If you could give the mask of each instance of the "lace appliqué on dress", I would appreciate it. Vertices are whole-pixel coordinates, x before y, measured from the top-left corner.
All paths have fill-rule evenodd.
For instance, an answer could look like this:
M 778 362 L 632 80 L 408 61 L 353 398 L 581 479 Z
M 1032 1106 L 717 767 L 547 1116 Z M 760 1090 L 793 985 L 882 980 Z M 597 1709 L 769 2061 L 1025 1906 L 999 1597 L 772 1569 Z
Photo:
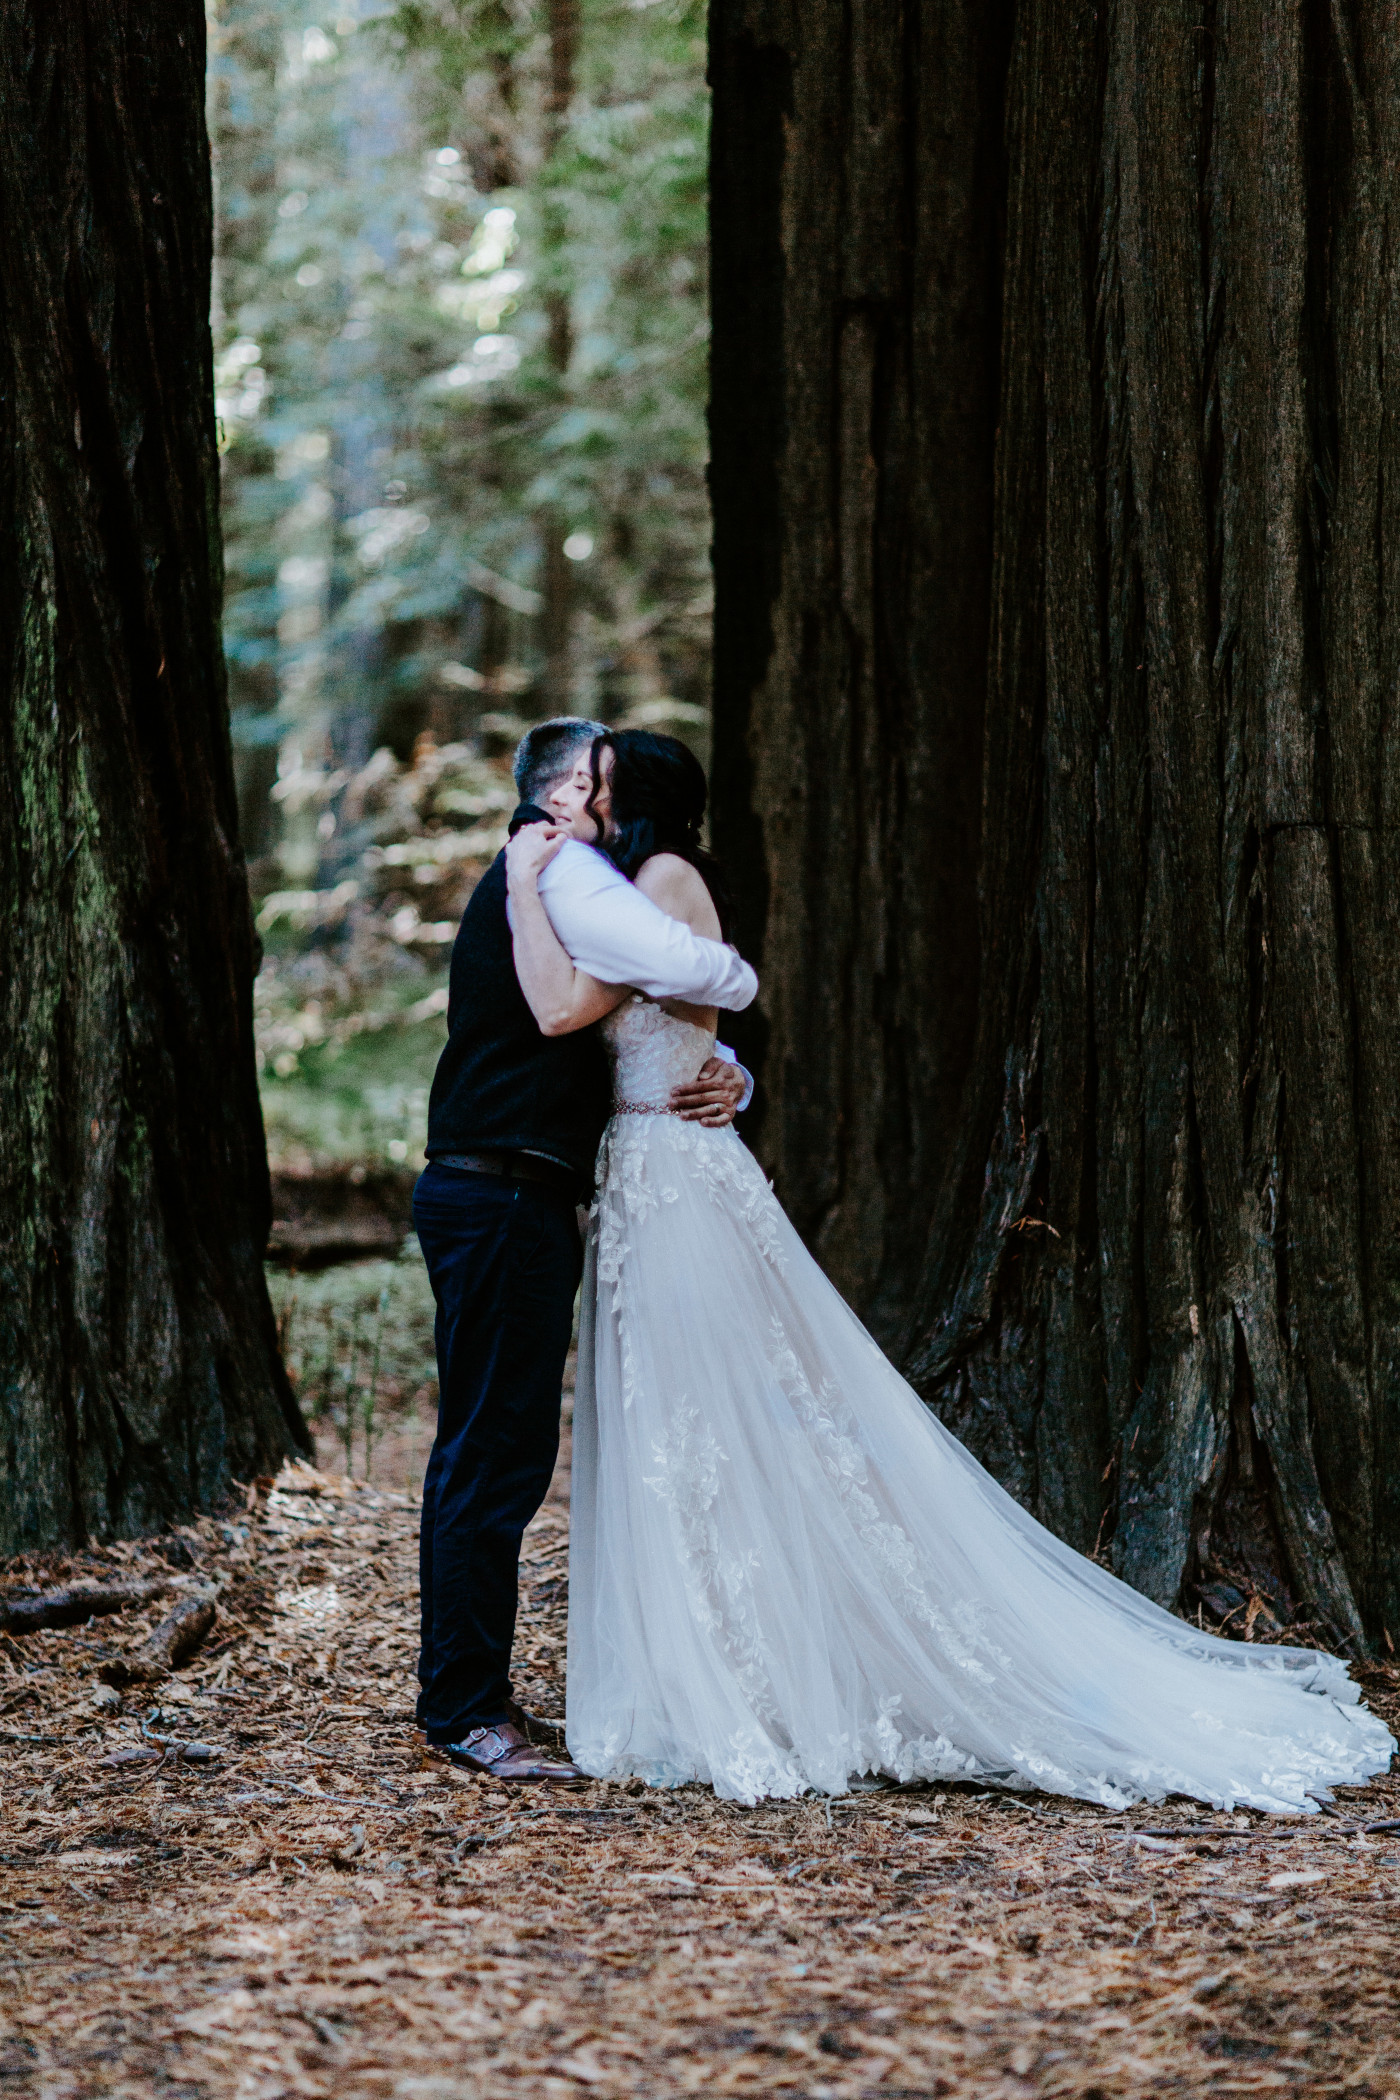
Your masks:
M 818 1271 L 740 1138 L 665 1114 L 671 1087 L 694 1076 L 713 1049 L 713 1036 L 635 997 L 604 1023 L 620 1103 L 600 1149 L 589 1258 L 595 1285 L 576 1427 L 568 1703 L 570 1748 L 596 1776 L 636 1772 L 656 1785 L 702 1779 L 733 1800 L 845 1791 L 853 1774 L 879 1771 L 898 1781 L 981 1778 L 1019 1789 L 1042 1787 L 1114 1808 L 1183 1792 L 1218 1805 L 1304 1811 L 1329 1789 L 1386 1768 L 1392 1744 L 1334 1657 L 1222 1643 L 1153 1606 L 1037 1526 L 923 1407 Z
M 755 1549 L 725 1555 L 721 1550 L 717 1510 L 721 1489 L 721 1468 L 730 1463 L 697 1409 L 683 1397 L 676 1403 L 667 1431 L 653 1443 L 653 1471 L 643 1476 L 645 1485 L 660 1497 L 669 1510 L 690 1608 L 697 1624 L 721 1646 L 753 1711 L 764 1718 L 777 1715 L 755 1605 L 755 1579 L 760 1559 Z

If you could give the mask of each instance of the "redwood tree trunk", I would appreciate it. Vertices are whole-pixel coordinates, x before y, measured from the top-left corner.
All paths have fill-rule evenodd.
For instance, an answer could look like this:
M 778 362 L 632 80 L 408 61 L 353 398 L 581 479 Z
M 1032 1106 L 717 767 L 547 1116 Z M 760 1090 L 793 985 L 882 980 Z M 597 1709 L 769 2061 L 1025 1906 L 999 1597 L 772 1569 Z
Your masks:
M 211 1500 L 231 1476 L 260 1471 L 306 1437 L 281 1367 L 261 1269 L 270 1205 L 250 1032 L 254 945 L 237 826 L 219 631 L 220 561 L 209 326 L 211 198 L 204 118 L 204 10 L 195 0 L 17 0 L 0 13 L 0 655 L 5 687 L 0 746 L 0 1551 L 150 1528 Z
M 921 1282 L 907 1299 L 906 1368 L 940 1414 L 1044 1521 L 1164 1603 L 1229 1605 L 1225 1583 L 1356 1644 L 1400 1638 L 1400 947 L 1396 627 L 1384 580 L 1399 539 L 1397 421 L 1385 398 L 1385 352 L 1400 323 L 1400 29 L 1372 0 L 1328 9 L 1294 0 L 1120 0 L 1097 9 L 1033 0 L 1016 11 L 1004 87 L 977 75 L 976 125 L 951 67 L 938 80 L 963 117 L 939 128 L 938 197 L 972 179 L 971 137 L 999 141 L 1006 213 L 997 241 L 1000 391 L 996 414 L 968 429 L 967 485 L 989 492 L 993 546 L 978 646 L 921 669 L 925 709 L 981 723 L 977 1018 L 960 1110 L 923 1155 L 943 1171 Z M 841 417 L 810 397 L 841 366 L 796 318 L 832 269 L 812 207 L 823 146 L 802 112 L 830 93 L 839 13 L 827 0 L 797 0 L 771 34 L 795 117 L 766 124 L 717 95 L 717 164 L 769 150 L 780 270 L 757 325 L 777 401 L 765 572 L 756 584 L 758 523 L 718 504 L 719 631 L 736 632 L 745 574 L 750 658 L 718 705 L 731 742 L 720 829 L 776 897 L 809 880 L 794 838 L 833 842 L 819 896 L 870 896 L 847 921 L 877 956 L 908 912 L 918 826 L 895 825 L 892 884 L 853 839 L 880 795 L 856 766 L 806 775 L 801 755 L 844 722 L 843 654 L 801 569 L 844 478 Z M 814 1002 L 827 998 L 830 1034 L 852 1013 L 861 1058 L 892 1068 L 841 971 L 826 965 L 796 911 L 770 908 L 761 937 L 777 1109 L 768 1154 L 807 1231 L 810 1171 L 794 1145 L 788 1073 L 805 1070 L 810 1129 L 839 1128 L 847 1097 L 830 1080 Z M 910 113 L 908 55 L 973 20 L 988 39 L 998 11 L 931 0 L 878 32 Z M 995 355 L 992 326 L 933 343 L 913 383 L 934 400 Z M 970 879 L 953 912 L 920 874 L 912 905 L 934 955 L 969 952 Z M 857 1198 L 866 1242 L 926 1223 L 888 1172 Z M 897 255 L 909 238 L 907 191 L 892 179 L 856 245 Z M 716 0 L 717 85 L 756 4 Z M 912 1032 L 946 1045 L 946 1000 L 930 972 Z M 951 479 L 938 462 L 914 475 L 916 512 L 943 516 Z M 740 422 L 726 383 L 726 309 L 717 296 L 716 423 Z M 870 138 L 827 130 L 841 144 L 830 186 L 847 183 Z M 947 312 L 947 272 L 914 295 Z M 900 405 L 898 388 L 876 386 L 876 425 Z M 899 731 L 875 739 L 885 766 L 901 764 Z M 973 786 L 962 743 L 948 753 L 962 793 Z M 716 281 L 732 269 L 718 212 Z
M 762 1024 L 740 1025 L 742 1051 L 762 1060 L 765 1083 L 763 1146 L 793 1218 L 841 1288 L 885 1337 L 897 1330 L 916 1278 L 940 1168 L 951 1141 L 976 1010 L 978 781 L 991 547 L 991 455 L 996 411 L 1000 100 L 1006 37 L 994 6 L 867 9 L 821 0 L 713 0 L 711 49 L 713 314 L 712 492 L 715 518 L 715 842 L 732 865 L 745 916 L 740 937 L 763 966 Z

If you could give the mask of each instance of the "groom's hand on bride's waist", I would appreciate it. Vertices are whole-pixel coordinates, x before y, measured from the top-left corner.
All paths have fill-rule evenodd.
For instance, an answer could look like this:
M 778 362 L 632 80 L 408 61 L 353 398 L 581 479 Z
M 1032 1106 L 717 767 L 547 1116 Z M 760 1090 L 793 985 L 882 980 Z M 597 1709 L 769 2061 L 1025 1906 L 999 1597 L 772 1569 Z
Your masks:
M 672 1088 L 669 1107 L 682 1119 L 696 1121 L 708 1127 L 723 1127 L 731 1124 L 747 1089 L 746 1074 L 733 1063 L 712 1056 L 704 1065 L 694 1081 Z

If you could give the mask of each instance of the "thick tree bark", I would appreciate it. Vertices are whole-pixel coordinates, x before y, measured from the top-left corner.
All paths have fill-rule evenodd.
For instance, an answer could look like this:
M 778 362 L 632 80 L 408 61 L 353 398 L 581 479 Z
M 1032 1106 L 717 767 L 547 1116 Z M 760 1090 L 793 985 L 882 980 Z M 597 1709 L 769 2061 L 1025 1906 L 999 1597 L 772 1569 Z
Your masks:
M 1396 324 L 1400 31 L 1380 8 L 1256 0 L 1071 7 L 1033 0 L 1016 11 L 1004 91 L 986 103 L 995 67 L 967 75 L 980 120 L 942 125 L 939 196 L 972 182 L 985 127 L 1005 141 L 997 432 L 978 422 L 959 489 L 988 490 L 994 527 L 981 639 L 922 683 L 926 708 L 982 723 L 977 891 L 978 1010 L 961 1109 L 921 1156 L 944 1173 L 906 1343 L 906 1367 L 939 1413 L 1043 1520 L 1162 1601 L 1189 1607 L 1224 1574 L 1247 1578 L 1336 1640 L 1400 1635 L 1400 930 L 1396 860 L 1395 633 L 1384 584 L 1400 465 L 1384 388 L 1384 351 Z M 721 833 L 776 899 L 809 879 L 796 840 L 832 841 L 818 896 L 841 898 L 834 920 L 883 955 L 891 904 L 905 917 L 918 838 L 896 823 L 889 877 L 854 911 L 868 863 L 849 836 L 878 794 L 857 766 L 806 774 L 801 756 L 843 723 L 845 640 L 828 633 L 792 542 L 821 539 L 843 480 L 842 419 L 803 388 L 842 369 L 814 328 L 793 327 L 829 279 L 828 243 L 803 196 L 817 182 L 819 132 L 800 116 L 832 74 L 830 0 L 797 0 L 768 39 L 793 109 L 785 139 L 718 91 L 754 0 L 717 0 L 717 166 L 770 151 L 781 279 L 756 327 L 782 421 L 770 454 L 766 572 L 755 582 L 754 521 L 716 491 L 721 636 L 748 620 L 749 656 L 721 653 Z M 845 1109 L 823 1040 L 851 1015 L 877 1091 L 896 1059 L 790 907 L 770 907 L 761 934 L 778 1112 L 769 1157 L 808 1232 L 810 1168 L 795 1150 L 788 1072 L 800 1069 L 813 1134 Z M 914 386 L 932 400 L 994 354 L 992 325 L 932 344 Z M 915 29 L 888 16 L 879 35 L 893 65 L 975 17 L 948 0 L 924 0 Z M 866 1243 L 925 1223 L 888 1170 L 852 1219 Z M 888 180 L 860 241 L 898 254 L 909 222 L 905 188 Z M 969 938 L 918 876 L 912 896 L 932 953 Z M 716 424 L 730 422 L 731 319 L 717 296 Z M 945 513 L 950 483 L 942 461 L 915 477 L 915 511 Z M 945 1046 L 947 1012 L 930 975 L 912 1034 Z M 869 140 L 832 130 L 847 185 Z M 949 747 L 948 797 L 971 787 L 963 743 Z M 876 428 L 901 399 L 886 383 L 876 390 Z M 731 272 L 718 210 L 716 282 Z M 946 309 L 947 278 L 914 295 Z M 888 730 L 876 743 L 885 766 L 901 763 Z M 940 86 L 964 110 L 951 67 Z
M 220 564 L 208 308 L 211 222 L 201 0 L 29 0 L 0 12 L 0 650 L 6 689 L 0 740 L 0 1551 L 145 1529 L 211 1500 L 231 1477 L 267 1467 L 306 1436 L 280 1364 L 261 1264 L 271 1211 L 250 1034 L 254 947 L 237 827 L 219 632 Z
M 764 1147 L 793 1217 L 840 1286 L 884 1335 L 897 1328 L 915 1280 L 940 1168 L 950 1144 L 974 1020 L 977 973 L 975 851 L 991 532 L 990 456 L 996 408 L 1000 97 L 1006 31 L 986 4 L 864 11 L 823 0 L 716 0 L 712 16 L 713 498 L 716 523 L 715 839 L 738 879 L 747 949 L 763 960 L 766 1027 Z M 743 1028 L 743 1050 L 763 1056 L 761 1032 Z

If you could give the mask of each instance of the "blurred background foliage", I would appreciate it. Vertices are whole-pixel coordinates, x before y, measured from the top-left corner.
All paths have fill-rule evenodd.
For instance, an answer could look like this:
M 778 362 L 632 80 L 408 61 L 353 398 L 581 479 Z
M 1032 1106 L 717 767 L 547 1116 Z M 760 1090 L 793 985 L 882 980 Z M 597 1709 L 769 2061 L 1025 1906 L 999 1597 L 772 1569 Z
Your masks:
M 705 413 L 707 373 L 705 23 L 699 0 L 208 0 L 217 218 L 214 329 L 226 561 L 225 641 L 242 826 L 264 956 L 254 1000 L 274 1194 L 274 1288 L 285 1357 L 327 1460 L 417 1485 L 435 1404 L 431 1297 L 406 1214 L 443 1027 L 449 947 L 473 884 L 501 843 L 513 796 L 508 756 L 526 723 L 565 710 L 678 730 L 707 758 L 710 592 Z
M 317 1445 L 318 1460 L 327 1471 L 345 1471 L 414 1493 L 419 1491 L 433 1433 L 432 1415 L 436 1402 L 432 1298 L 415 1245 L 396 1260 L 365 1260 L 304 1274 L 275 1273 L 270 1279 L 283 1356 Z
M 336 1160 L 413 1165 L 420 1159 L 427 1088 L 441 1041 L 449 944 L 472 884 L 501 842 L 512 797 L 507 757 L 524 723 L 564 709 L 679 729 L 705 756 L 710 594 L 705 483 L 707 106 L 703 7 L 690 0 L 210 0 L 210 118 L 217 177 L 216 380 L 223 454 L 227 661 L 242 822 L 265 957 L 256 996 L 265 1111 L 274 1169 L 295 1174 Z

